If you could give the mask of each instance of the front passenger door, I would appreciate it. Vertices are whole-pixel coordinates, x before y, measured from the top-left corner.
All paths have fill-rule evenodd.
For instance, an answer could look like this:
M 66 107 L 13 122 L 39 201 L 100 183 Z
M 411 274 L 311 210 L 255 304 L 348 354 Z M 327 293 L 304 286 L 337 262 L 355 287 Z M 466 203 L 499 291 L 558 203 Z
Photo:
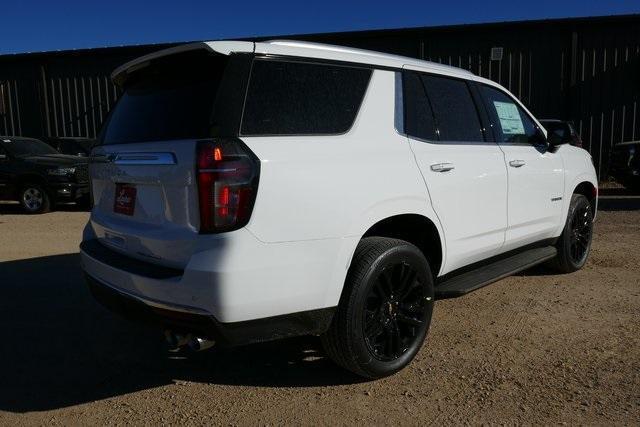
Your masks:
M 495 137 L 499 146 L 504 153 L 506 167 L 508 172 L 508 226 L 505 238 L 505 251 L 552 237 L 561 222 L 562 202 L 564 187 L 564 171 L 562 158 L 557 154 L 549 151 L 540 130 L 532 118 L 511 96 L 495 87 L 482 84 L 480 88 Z

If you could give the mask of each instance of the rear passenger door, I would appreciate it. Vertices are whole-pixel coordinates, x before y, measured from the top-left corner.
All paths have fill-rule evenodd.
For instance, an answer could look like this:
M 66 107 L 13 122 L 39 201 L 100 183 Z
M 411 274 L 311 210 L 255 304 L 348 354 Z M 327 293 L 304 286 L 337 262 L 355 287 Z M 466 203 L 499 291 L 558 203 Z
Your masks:
M 426 184 L 432 205 L 443 227 L 446 247 L 446 257 L 443 274 L 472 263 L 498 254 L 503 246 L 507 219 L 507 175 L 503 154 L 499 147 L 486 136 L 477 106 L 468 83 L 464 80 L 406 70 L 403 74 L 403 98 L 404 110 L 403 131 L 407 136 Z
M 509 184 L 508 197 L 508 224 L 505 243 L 505 250 L 509 250 L 552 237 L 562 222 L 562 201 L 564 189 L 564 173 L 562 158 L 556 153 L 549 151 L 544 137 L 535 122 L 521 106 L 510 95 L 495 87 L 480 84 L 479 90 L 482 94 L 494 134 L 500 148 L 504 151 Z

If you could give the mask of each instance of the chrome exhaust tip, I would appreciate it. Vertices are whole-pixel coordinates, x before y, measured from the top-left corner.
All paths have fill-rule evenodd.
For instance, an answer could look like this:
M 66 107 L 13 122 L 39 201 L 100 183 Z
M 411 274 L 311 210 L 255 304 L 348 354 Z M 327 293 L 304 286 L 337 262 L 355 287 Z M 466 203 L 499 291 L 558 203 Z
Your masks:
M 214 346 L 216 341 L 207 339 L 204 338 L 196 337 L 189 340 L 188 345 L 191 350 L 196 351 L 202 351 L 210 348 Z

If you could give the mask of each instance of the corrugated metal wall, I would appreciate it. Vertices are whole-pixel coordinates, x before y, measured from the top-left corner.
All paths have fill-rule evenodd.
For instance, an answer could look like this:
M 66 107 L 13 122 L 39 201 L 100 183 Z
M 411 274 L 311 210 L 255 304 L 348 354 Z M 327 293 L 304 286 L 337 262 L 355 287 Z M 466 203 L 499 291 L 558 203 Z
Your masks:
M 8 79 L 4 80 L 0 80 L 0 135 L 20 135 L 22 131 L 20 113 L 18 82 L 14 79 Z
M 570 77 L 571 91 L 570 95 L 571 103 L 569 115 L 574 121 L 582 137 L 585 148 L 591 152 L 596 162 L 599 176 L 606 176 L 610 149 L 615 143 L 640 139 L 640 25 L 635 28 L 614 28 L 598 33 L 579 36 L 575 42 L 576 65 L 574 73 Z
M 353 46 L 430 60 L 468 69 L 477 74 L 500 83 L 520 98 L 537 117 L 572 120 L 582 136 L 585 148 L 592 153 L 600 177 L 606 177 L 610 150 L 614 143 L 640 139 L 640 15 L 629 16 L 524 22 L 395 30 L 288 36 L 292 38 Z M 0 56 L 0 134 L 96 137 L 103 120 L 118 97 L 117 88 L 109 81 L 109 75 L 115 67 L 136 57 L 171 45 L 157 45 L 24 55 Z
M 44 103 L 47 110 L 46 133 L 51 136 L 80 136 L 95 137 L 101 124 L 118 96 L 118 90 L 106 74 L 96 75 L 64 76 L 55 74 L 51 76 L 43 76 Z
M 63 52 L 0 56 L 0 135 L 83 137 L 95 138 L 99 131 L 102 123 L 119 96 L 118 88 L 111 82 L 110 75 L 113 69 L 125 62 L 139 56 L 167 47 L 168 45 L 113 48 Z

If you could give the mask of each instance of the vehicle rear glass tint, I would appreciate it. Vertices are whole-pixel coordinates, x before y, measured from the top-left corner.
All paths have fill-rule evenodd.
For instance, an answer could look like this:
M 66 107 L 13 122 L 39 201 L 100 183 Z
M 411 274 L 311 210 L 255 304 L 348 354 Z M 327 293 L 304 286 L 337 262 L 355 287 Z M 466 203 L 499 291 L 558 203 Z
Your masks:
M 124 91 L 111 113 L 103 131 L 101 140 L 102 144 L 115 144 L 150 141 L 202 138 L 212 136 L 211 122 L 213 106 L 223 73 L 229 57 L 197 52 L 189 52 L 170 56 L 154 61 L 148 66 L 133 73 L 124 84 Z
M 372 72 L 370 69 L 336 65 L 256 59 L 253 65 L 240 132 L 244 135 L 293 135 L 338 134 L 348 131 L 355 120 Z
M 405 131 L 407 135 L 421 139 L 428 140 L 437 140 L 437 138 L 434 116 L 419 75 L 415 73 L 404 73 L 403 80 L 404 93 L 403 97 L 405 104 Z
M 467 84 L 462 80 L 441 77 L 430 75 L 422 75 L 422 79 L 433 110 L 439 135 L 440 141 L 480 142 L 484 141 L 484 137 L 481 124 L 475 104 Z

